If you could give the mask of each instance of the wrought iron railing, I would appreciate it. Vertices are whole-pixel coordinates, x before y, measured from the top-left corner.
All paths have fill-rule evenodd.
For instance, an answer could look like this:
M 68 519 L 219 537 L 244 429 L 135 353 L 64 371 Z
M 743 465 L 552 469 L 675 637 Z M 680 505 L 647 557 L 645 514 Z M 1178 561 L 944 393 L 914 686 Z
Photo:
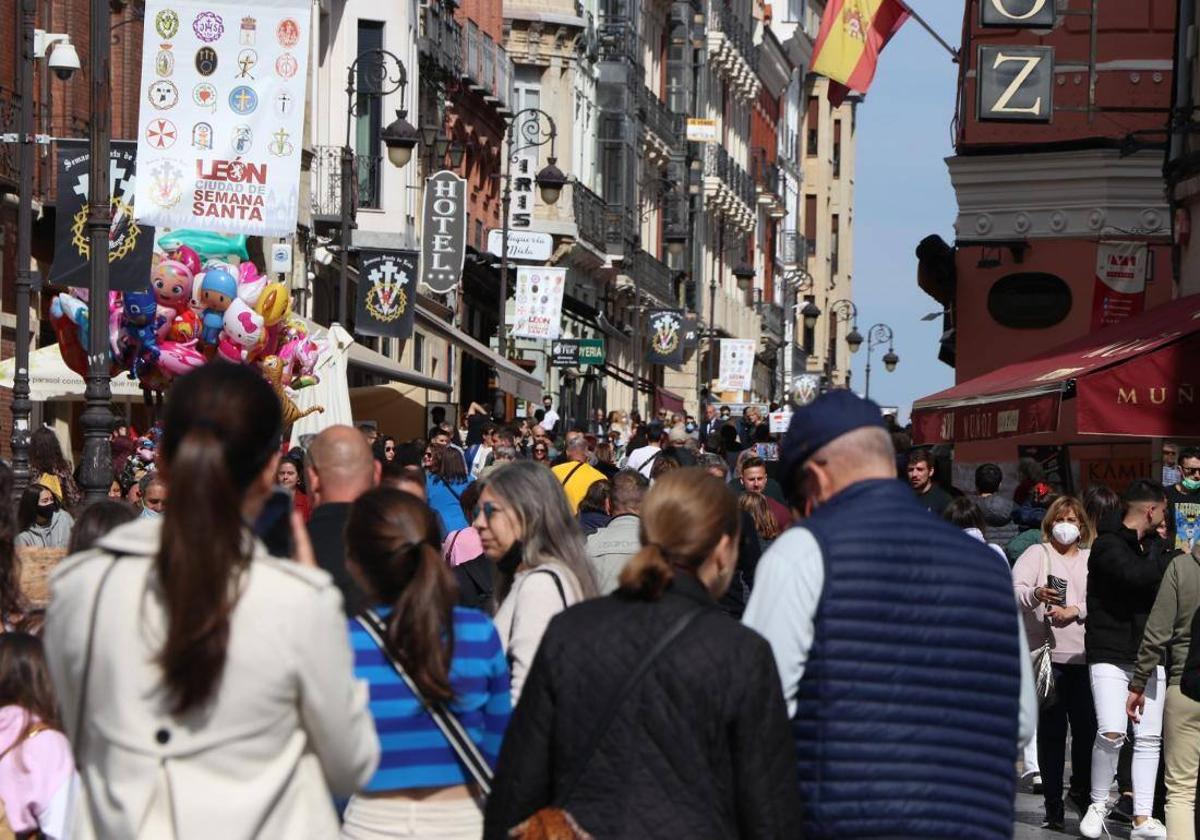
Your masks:
M 488 34 L 480 29 L 476 22 L 467 19 L 465 26 L 461 26 L 462 77 L 481 93 L 496 100 L 506 109 L 512 106 L 514 99 L 515 66 L 512 57 Z
M 342 187 L 341 164 L 342 146 L 316 146 L 313 150 L 311 169 L 311 210 L 314 217 L 336 218 L 341 214 Z M 358 186 L 356 208 L 377 209 L 381 206 L 381 188 L 382 156 L 354 155 L 355 180 Z
M 721 3 L 718 7 L 718 14 L 716 18 L 717 28 L 731 42 L 735 49 L 753 70 L 757 71 L 759 62 L 758 55 L 753 42 L 752 30 L 740 20 L 732 5 Z
M 433 2 L 422 9 L 422 33 L 418 44 L 423 74 L 427 77 L 431 75 L 446 81 L 459 79 L 463 71 L 463 26 L 454 19 L 452 9 L 438 2 Z
M 576 181 L 572 183 L 573 212 L 580 238 L 602 252 L 605 252 L 605 221 L 606 205 L 602 198 L 582 184 Z
M 723 147 L 717 144 L 710 144 L 706 147 L 705 174 L 717 177 L 741 200 L 748 206 L 756 204 L 754 183 L 752 178 Z
M 638 248 L 626 262 L 628 273 L 635 277 L 643 293 L 648 295 L 661 305 L 671 307 L 680 305 L 673 283 L 673 272 L 668 266 L 649 253 Z
M 639 61 L 637 28 L 628 20 L 602 18 L 602 22 L 597 29 L 599 56 L 601 61 L 614 61 L 627 60 L 636 65 Z
M 673 148 L 679 147 L 684 140 L 684 117 L 674 112 L 644 84 L 639 93 L 639 110 L 644 126 Z

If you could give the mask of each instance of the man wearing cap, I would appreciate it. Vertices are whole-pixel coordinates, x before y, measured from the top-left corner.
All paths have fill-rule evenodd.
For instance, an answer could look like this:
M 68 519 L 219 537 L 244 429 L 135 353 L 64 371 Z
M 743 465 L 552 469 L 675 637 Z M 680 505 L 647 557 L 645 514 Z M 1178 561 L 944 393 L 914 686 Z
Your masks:
M 779 537 L 760 561 L 743 622 L 763 635 L 772 646 L 794 727 L 807 838 L 878 836 L 934 838 L 1008 838 L 1012 833 L 1022 659 L 1028 671 L 1009 576 L 989 549 L 950 525 L 925 514 L 907 486 L 896 480 L 894 451 L 877 404 L 838 388 L 795 412 L 782 447 L 780 478 L 788 497 L 811 509 L 809 517 Z

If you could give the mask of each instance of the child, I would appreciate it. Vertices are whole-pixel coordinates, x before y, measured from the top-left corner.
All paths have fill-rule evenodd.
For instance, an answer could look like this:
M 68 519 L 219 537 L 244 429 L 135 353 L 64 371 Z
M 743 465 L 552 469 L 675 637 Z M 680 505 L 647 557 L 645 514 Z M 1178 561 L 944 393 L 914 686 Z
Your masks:
M 40 640 L 34 636 L 20 632 L 0 634 L 0 796 L 8 822 L 19 838 L 37 830 L 47 840 L 64 840 L 69 796 L 74 777 L 74 765 L 70 746 L 60 727 L 55 696 Z

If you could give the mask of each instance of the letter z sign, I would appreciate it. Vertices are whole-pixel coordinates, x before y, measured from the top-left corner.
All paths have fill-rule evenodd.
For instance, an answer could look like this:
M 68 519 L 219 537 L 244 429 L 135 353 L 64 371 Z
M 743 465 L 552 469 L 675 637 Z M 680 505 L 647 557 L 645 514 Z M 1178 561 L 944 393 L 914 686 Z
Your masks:
M 980 45 L 978 49 L 977 79 L 978 95 L 978 116 L 979 120 L 1022 121 L 1036 121 L 1047 122 L 1051 120 L 1054 73 L 1054 51 L 1052 47 L 1027 47 Z

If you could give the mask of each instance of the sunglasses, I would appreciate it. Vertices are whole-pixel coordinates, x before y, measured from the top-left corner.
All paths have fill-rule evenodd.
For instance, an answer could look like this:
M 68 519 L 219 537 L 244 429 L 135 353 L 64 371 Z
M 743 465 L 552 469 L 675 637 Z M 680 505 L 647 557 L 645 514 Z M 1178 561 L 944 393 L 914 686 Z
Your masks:
M 1184 474 L 1191 475 L 1200 475 L 1200 467 L 1184 467 L 1180 469 Z
M 533 450 L 534 453 L 539 453 L 544 454 L 547 452 L 546 448 L 542 447 L 535 447 Z
M 486 502 L 481 505 L 478 505 L 472 509 L 472 520 L 477 519 L 481 512 L 485 519 L 489 520 L 497 513 L 503 510 L 490 502 Z

